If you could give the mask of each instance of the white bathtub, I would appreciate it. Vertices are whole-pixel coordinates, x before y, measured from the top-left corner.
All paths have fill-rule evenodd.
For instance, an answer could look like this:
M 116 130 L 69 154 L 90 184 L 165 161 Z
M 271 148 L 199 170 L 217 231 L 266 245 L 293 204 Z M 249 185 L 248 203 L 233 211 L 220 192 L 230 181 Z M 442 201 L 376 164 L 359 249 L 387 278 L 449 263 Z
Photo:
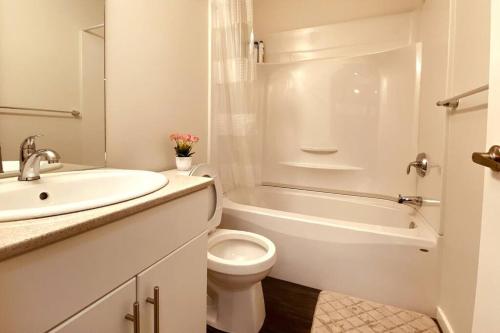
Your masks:
M 253 189 L 239 189 L 231 192 L 225 197 L 222 227 L 230 229 L 246 230 L 266 236 L 276 244 L 278 260 L 271 273 L 273 277 L 320 289 L 332 290 L 384 303 L 407 308 L 433 315 L 435 311 L 438 278 L 437 257 L 437 235 L 413 208 L 387 200 L 264 186 L 260 186 Z

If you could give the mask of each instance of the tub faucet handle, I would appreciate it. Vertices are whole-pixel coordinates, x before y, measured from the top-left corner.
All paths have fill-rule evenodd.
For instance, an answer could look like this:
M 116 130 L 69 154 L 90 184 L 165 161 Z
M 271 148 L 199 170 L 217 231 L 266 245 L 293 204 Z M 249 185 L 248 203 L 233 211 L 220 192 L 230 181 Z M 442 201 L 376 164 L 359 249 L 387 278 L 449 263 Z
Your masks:
M 415 167 L 418 176 L 424 177 L 426 174 L 428 170 L 428 162 L 427 157 L 425 153 L 419 153 L 417 156 L 415 161 L 409 163 L 406 171 L 408 175 L 411 171 L 411 167 Z

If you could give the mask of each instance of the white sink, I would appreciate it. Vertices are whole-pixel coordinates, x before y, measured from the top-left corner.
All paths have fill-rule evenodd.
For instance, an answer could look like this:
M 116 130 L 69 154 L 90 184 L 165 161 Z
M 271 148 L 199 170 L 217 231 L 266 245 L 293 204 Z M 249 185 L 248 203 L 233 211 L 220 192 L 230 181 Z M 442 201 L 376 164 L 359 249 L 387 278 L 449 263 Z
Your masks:
M 136 198 L 153 192 L 165 186 L 168 182 L 165 176 L 158 173 L 146 171 L 107 169 L 97 169 L 87 171 L 44 174 L 40 180 L 24 182 L 19 181 L 15 178 L 0 180 L 0 222 L 29 219 L 57 215 L 101 207 Z

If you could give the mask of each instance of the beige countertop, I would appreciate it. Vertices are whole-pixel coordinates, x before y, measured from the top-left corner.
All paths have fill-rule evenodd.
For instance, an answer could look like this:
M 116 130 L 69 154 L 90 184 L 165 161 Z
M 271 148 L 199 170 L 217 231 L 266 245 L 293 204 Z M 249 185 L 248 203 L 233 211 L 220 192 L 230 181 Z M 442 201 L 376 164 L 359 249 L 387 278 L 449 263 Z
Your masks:
M 190 177 L 175 170 L 162 172 L 169 180 L 168 185 L 157 191 L 141 197 L 116 204 L 90 210 L 55 216 L 35 219 L 9 222 L 0 222 L 0 261 L 47 245 L 79 234 L 145 210 L 207 187 L 213 182 L 210 178 L 198 177 Z

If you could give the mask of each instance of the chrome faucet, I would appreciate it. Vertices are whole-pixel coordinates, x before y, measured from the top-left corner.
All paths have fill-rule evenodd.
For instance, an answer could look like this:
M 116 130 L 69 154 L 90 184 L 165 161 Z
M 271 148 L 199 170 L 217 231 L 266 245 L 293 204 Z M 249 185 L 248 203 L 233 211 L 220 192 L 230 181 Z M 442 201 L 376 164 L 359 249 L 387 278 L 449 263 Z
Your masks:
M 40 179 L 40 164 L 42 160 L 46 161 L 50 164 L 59 162 L 60 158 L 59 154 L 55 151 L 50 149 L 44 149 L 36 150 L 35 139 L 41 135 L 35 135 L 27 138 L 23 141 L 20 147 L 20 156 L 19 160 L 20 166 L 20 174 L 18 178 L 19 181 L 29 181 L 36 180 Z
M 404 196 L 400 194 L 399 193 L 398 199 L 398 203 L 401 204 L 417 207 L 421 207 L 423 203 L 423 198 L 420 196 Z

